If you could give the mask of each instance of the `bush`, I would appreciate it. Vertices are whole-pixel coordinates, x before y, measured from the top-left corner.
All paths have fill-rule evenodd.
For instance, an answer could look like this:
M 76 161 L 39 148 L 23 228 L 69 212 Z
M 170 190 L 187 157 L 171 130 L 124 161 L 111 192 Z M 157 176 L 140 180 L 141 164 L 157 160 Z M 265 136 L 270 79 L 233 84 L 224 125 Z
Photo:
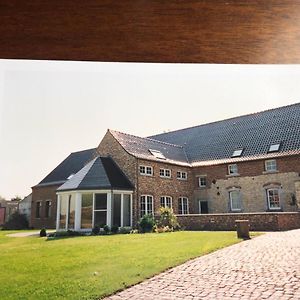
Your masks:
M 8 221 L 4 224 L 2 229 L 5 230 L 14 230 L 27 229 L 29 228 L 29 224 L 27 219 L 25 215 L 18 213 L 20 212 L 15 212 L 10 216 Z
M 140 219 L 139 224 L 140 231 L 143 233 L 150 232 L 154 231 L 153 230 L 153 228 L 155 224 L 155 221 L 152 215 L 148 214 L 146 214 Z
M 131 231 L 131 228 L 126 227 L 122 227 L 119 229 L 119 233 L 122 234 L 127 234 L 131 233 L 132 229 Z
M 104 225 L 103 229 L 105 234 L 109 234 L 110 232 L 110 227 L 108 225 Z
M 47 235 L 46 229 L 44 228 L 43 227 L 40 231 L 40 235 L 39 233 L 40 237 L 46 237 Z
M 165 226 L 161 227 L 155 226 L 154 230 L 157 234 L 158 233 L 173 232 L 173 229 L 168 226 Z
M 111 232 L 115 234 L 118 233 L 119 229 L 120 228 L 116 225 L 113 225 L 111 228 Z
M 98 235 L 100 231 L 100 227 L 96 225 L 96 227 L 95 225 L 93 229 L 92 230 L 92 234 L 94 235 Z
M 83 232 L 74 231 L 72 230 L 68 230 L 66 231 L 59 231 L 52 233 L 48 234 L 48 237 L 52 238 L 69 237 L 80 236 L 84 236 L 87 234 Z
M 159 219 L 157 223 L 157 226 L 160 227 L 165 228 L 163 227 L 168 227 L 168 230 L 171 231 L 180 229 L 179 222 L 178 224 L 177 218 L 174 213 L 172 209 L 168 207 L 161 207 L 159 211 Z

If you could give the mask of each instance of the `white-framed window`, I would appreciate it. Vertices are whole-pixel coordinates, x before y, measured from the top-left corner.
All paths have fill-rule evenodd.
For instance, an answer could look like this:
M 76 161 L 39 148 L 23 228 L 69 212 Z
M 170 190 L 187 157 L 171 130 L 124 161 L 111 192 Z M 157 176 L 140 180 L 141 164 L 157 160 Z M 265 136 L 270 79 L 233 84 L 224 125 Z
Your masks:
M 231 190 L 233 191 L 229 191 L 230 206 L 230 210 L 233 211 L 241 211 L 241 198 L 240 191 L 238 190 Z
M 177 179 L 183 180 L 187 180 L 187 172 L 181 171 L 177 171 Z
M 140 200 L 140 207 L 141 217 L 146 214 L 153 214 L 153 196 L 151 195 L 141 195 Z
M 51 208 L 52 204 L 51 200 L 47 200 L 45 203 L 45 218 L 47 218 L 51 217 Z
M 277 163 L 275 159 L 271 160 L 266 160 L 265 163 L 265 171 L 268 172 L 277 171 Z
M 275 144 L 271 144 L 269 148 L 268 152 L 278 152 L 280 147 L 281 143 L 277 143 Z
M 171 178 L 171 170 L 169 169 L 162 169 L 161 167 L 160 172 L 160 177 L 169 178 Z
M 237 164 L 231 164 L 229 165 L 228 166 L 228 175 L 237 175 L 238 173 L 238 169 Z
M 35 217 L 37 218 L 41 218 L 41 212 L 42 202 L 41 201 L 37 201 L 36 204 L 36 212 Z
M 199 188 L 200 187 L 206 187 L 207 183 L 206 178 L 206 176 L 200 176 L 198 179 Z
M 240 157 L 242 154 L 244 149 L 242 148 L 234 150 L 232 156 L 230 157 Z
M 271 210 L 276 210 L 281 209 L 280 203 L 279 190 L 278 188 L 271 188 L 266 190 L 267 194 L 268 208 Z
M 167 160 L 166 159 L 166 158 L 162 152 L 158 150 L 150 149 L 149 148 L 149 152 L 155 157 L 159 159 Z
M 189 207 L 188 198 L 186 197 L 180 197 L 178 200 L 178 214 L 182 215 L 189 214 Z
M 149 166 L 140 165 L 139 169 L 140 173 L 140 175 L 152 176 L 153 174 L 153 167 Z
M 168 196 L 161 196 L 160 199 L 160 206 L 165 208 L 167 207 L 172 208 L 172 197 Z

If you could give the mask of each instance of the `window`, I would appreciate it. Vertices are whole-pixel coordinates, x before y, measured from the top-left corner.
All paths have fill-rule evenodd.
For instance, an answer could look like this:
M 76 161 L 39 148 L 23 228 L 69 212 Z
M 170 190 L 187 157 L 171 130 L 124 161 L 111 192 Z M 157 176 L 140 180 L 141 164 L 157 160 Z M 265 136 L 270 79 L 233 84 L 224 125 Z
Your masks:
M 159 159 L 161 159 L 165 160 L 166 158 L 161 151 L 150 149 L 149 148 L 150 153 L 155 157 Z
M 141 201 L 140 206 L 141 204 L 141 217 L 146 214 L 153 214 L 153 196 L 149 195 L 142 195 L 140 199 Z
M 244 149 L 242 148 L 240 149 L 238 149 L 234 150 L 234 151 L 231 157 L 240 157 L 241 156 Z
M 107 224 L 107 194 L 105 193 L 102 194 L 98 193 L 100 194 L 95 194 L 94 209 L 94 226 L 97 226 L 102 227 Z
M 177 179 L 186 180 L 187 180 L 187 172 L 179 171 L 177 171 Z
M 267 193 L 268 207 L 270 210 L 274 209 L 274 210 L 282 208 L 280 206 L 279 189 L 275 188 L 271 189 L 267 189 Z
M 171 170 L 167 169 L 160 169 L 160 177 L 171 178 Z
M 228 165 L 228 174 L 231 175 L 237 175 L 238 173 L 238 169 L 237 164 L 230 164 L 232 165 Z
M 47 200 L 45 203 L 45 218 L 47 218 L 51 217 L 51 204 L 52 204 L 50 200 Z
M 184 215 L 189 213 L 188 198 L 186 197 L 180 197 L 178 200 L 178 212 L 179 214 Z
M 37 201 L 36 204 L 36 218 L 40 218 L 41 216 L 41 208 L 42 204 L 41 201 Z
M 277 165 L 276 160 L 269 160 L 265 161 L 265 171 L 269 172 L 276 171 L 277 171 Z
M 93 228 L 92 223 L 93 205 L 93 194 L 82 194 L 81 207 L 81 229 Z
M 169 196 L 162 196 L 160 199 L 160 203 L 161 207 L 167 208 L 166 207 L 172 208 L 172 198 Z
M 140 168 L 140 173 L 141 175 L 152 176 L 153 174 L 153 168 L 150 166 L 142 166 L 138 167 Z
M 268 152 L 275 152 L 279 151 L 280 145 L 280 143 L 275 143 L 277 144 L 271 144 L 269 148 Z
M 206 187 L 206 176 L 200 176 L 198 180 L 199 184 L 199 187 Z
M 229 192 L 230 204 L 230 210 L 233 211 L 239 211 L 241 210 L 241 206 L 240 191 L 238 190 L 234 190 Z

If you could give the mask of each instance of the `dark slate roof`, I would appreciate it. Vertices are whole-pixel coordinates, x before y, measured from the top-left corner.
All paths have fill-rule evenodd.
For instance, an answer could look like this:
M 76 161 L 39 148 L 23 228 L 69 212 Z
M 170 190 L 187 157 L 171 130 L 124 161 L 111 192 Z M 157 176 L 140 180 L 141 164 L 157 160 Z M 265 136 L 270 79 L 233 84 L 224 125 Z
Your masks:
M 171 162 L 180 164 L 187 165 L 188 163 L 184 148 L 182 146 L 156 140 L 148 138 L 144 138 L 116 131 L 110 130 L 111 133 L 117 140 L 126 151 L 136 157 L 146 159 L 154 160 L 158 160 L 162 162 Z M 166 160 L 158 159 L 154 157 L 148 149 L 156 150 L 160 151 L 166 158 Z
M 296 154 L 300 153 L 300 103 L 291 105 L 265 111 L 237 117 L 198 126 L 152 136 L 149 138 L 165 142 L 180 145 L 184 147 L 189 161 L 193 166 L 195 162 L 205 162 L 230 159 L 234 150 L 240 148 L 244 148 L 241 158 L 236 158 L 236 160 L 242 160 L 243 158 L 250 157 L 278 156 L 284 154 Z M 281 142 L 279 153 L 267 154 L 270 144 Z
M 57 189 L 57 191 L 82 190 L 109 189 L 130 190 L 134 189 L 131 183 L 125 175 L 110 157 L 100 157 L 98 156 L 91 161 L 86 165 L 78 172 Z
M 96 149 L 94 148 L 95 149 L 90 149 L 76 152 L 72 153 L 63 161 L 52 171 L 37 185 L 40 186 L 54 184 L 58 184 L 63 182 L 66 181 L 69 176 L 76 173 L 88 162 L 96 156 Z

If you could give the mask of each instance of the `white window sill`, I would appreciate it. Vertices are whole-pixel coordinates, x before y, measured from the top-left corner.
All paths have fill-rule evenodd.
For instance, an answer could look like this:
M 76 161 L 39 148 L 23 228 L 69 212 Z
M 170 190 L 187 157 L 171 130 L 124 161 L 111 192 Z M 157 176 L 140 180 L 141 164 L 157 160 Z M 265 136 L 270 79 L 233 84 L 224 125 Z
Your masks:
M 162 176 L 160 176 L 160 178 L 167 179 L 172 179 L 172 177 Z
M 151 177 L 155 176 L 153 174 L 149 175 L 151 174 L 142 174 L 140 173 L 141 176 L 146 176 Z
M 234 173 L 236 174 L 227 174 L 226 177 L 228 178 L 233 177 L 237 177 L 241 175 L 238 173 Z
M 176 178 L 178 179 L 176 180 L 187 181 L 187 179 L 180 178 Z
M 279 173 L 279 171 L 277 170 L 270 170 L 268 171 L 263 171 L 263 174 L 270 174 Z

